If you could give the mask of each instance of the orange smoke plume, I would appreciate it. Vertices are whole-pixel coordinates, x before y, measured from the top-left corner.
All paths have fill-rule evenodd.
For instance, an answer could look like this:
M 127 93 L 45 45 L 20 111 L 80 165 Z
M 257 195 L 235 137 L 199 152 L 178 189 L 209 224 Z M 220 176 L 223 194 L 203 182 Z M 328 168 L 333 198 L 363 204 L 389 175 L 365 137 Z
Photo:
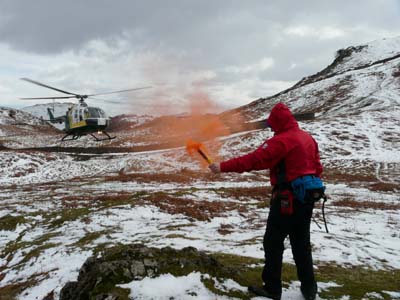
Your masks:
M 209 164 L 213 163 L 212 162 L 208 153 L 205 147 L 202 143 L 191 140 L 193 139 L 188 139 L 186 143 L 186 149 L 188 153 L 192 156 L 193 156 L 193 153 L 196 152 Z

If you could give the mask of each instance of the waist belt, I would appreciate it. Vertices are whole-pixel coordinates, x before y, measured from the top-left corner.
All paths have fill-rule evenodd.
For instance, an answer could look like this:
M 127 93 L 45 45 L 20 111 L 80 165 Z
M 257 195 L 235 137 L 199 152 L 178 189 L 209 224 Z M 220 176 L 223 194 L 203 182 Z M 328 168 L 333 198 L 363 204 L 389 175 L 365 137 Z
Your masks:
M 325 187 L 322 181 L 319 177 L 312 175 L 304 175 L 306 176 L 301 176 L 291 182 L 290 184 L 292 188 L 293 192 L 295 196 L 300 202 L 304 202 L 307 190 L 320 190 L 324 191 Z

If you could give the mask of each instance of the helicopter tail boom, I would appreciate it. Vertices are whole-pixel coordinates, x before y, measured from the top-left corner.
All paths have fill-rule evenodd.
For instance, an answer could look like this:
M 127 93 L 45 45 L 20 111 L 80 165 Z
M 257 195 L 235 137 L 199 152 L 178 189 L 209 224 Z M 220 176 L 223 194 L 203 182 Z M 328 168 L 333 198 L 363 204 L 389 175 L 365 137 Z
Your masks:
M 49 121 L 52 123 L 61 123 L 65 122 L 66 118 L 65 116 L 54 117 L 53 112 L 51 108 L 47 108 L 47 110 L 49 117 Z

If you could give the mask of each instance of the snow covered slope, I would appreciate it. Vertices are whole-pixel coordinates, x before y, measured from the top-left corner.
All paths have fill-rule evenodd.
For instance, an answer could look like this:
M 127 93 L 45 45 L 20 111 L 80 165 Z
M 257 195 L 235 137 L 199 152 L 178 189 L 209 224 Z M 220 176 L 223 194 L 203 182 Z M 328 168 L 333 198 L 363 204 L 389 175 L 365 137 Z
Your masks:
M 226 113 L 227 115 L 239 113 L 250 119 L 260 119 L 265 118 L 273 105 L 278 102 L 286 102 L 294 112 L 316 112 L 320 119 L 339 116 L 346 117 L 366 111 L 388 111 L 400 109 L 400 37 L 373 42 L 369 44 L 342 49 L 337 52 L 337 57 L 333 63 L 317 74 L 304 78 L 292 87 L 271 97 L 259 99 L 247 105 Z
M 24 112 L 20 110 L 9 108 L 4 107 L 0 107 L 0 125 L 33 125 L 31 126 L 40 125 L 44 125 L 45 123 L 44 121 L 39 119 L 40 118 L 35 117 L 28 113 Z
M 47 109 L 49 108 L 53 110 L 54 112 L 53 114 L 55 117 L 60 116 L 64 116 L 66 113 L 69 107 L 70 107 L 74 104 L 72 103 L 48 103 L 44 104 L 37 104 L 32 106 L 28 106 L 21 109 L 24 111 L 44 120 L 49 120 L 49 117 Z M 64 129 L 64 124 L 54 123 L 48 123 L 60 130 Z
M 23 138 L 24 136 L 28 137 L 49 134 L 54 134 L 55 130 L 49 125 L 44 121 L 26 112 L 20 110 L 3 107 L 0 107 L 0 140 L 3 144 L 7 144 L 7 139 L 17 136 Z
M 279 102 L 284 102 L 295 112 L 316 112 L 315 120 L 300 123 L 302 127 L 312 133 L 316 138 L 320 145 L 321 152 L 326 169 L 332 173 L 349 174 L 360 176 L 371 176 L 380 181 L 387 181 L 400 183 L 400 59 L 400 37 L 373 42 L 365 45 L 351 47 L 339 51 L 336 60 L 327 68 L 316 74 L 305 78 L 291 88 L 271 97 L 257 100 L 247 105 L 225 113 L 223 117 L 234 118 L 244 118 L 248 120 L 259 120 L 267 117 L 273 105 Z
M 111 123 L 109 127 L 110 132 L 111 131 L 118 131 L 131 130 L 136 127 L 142 125 L 147 122 L 152 120 L 156 117 L 148 115 L 123 114 L 122 115 L 118 115 L 111 118 Z

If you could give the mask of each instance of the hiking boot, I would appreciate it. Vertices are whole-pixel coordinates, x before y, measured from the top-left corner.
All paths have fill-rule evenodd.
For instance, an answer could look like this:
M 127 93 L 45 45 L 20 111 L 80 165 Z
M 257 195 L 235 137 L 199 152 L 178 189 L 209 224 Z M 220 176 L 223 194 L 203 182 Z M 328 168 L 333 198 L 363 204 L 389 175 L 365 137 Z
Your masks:
M 310 288 L 308 288 L 301 286 L 301 292 L 305 300 L 314 300 L 316 299 L 317 291 L 317 286 L 316 284 Z
M 281 298 L 281 293 L 273 293 L 269 291 L 264 287 L 249 286 L 248 289 L 251 292 L 258 296 L 260 296 L 268 298 L 275 300 L 280 300 Z

